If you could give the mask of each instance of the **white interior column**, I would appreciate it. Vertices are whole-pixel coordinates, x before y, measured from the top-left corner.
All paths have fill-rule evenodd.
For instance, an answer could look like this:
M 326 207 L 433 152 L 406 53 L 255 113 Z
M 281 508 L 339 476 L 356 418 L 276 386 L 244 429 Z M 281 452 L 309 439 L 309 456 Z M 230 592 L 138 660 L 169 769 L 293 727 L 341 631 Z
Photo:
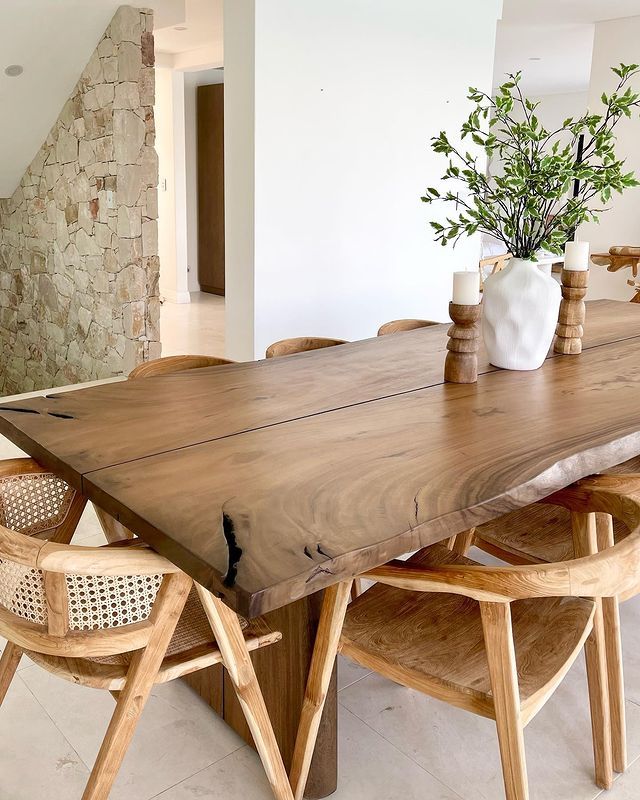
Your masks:
M 168 67 L 157 66 L 156 71 L 156 147 L 159 159 L 158 218 L 160 269 L 160 293 L 169 302 L 190 303 L 188 279 L 187 224 L 187 191 L 184 72 Z
M 611 67 L 616 66 L 621 62 L 628 64 L 638 63 L 638 43 L 640 39 L 640 16 L 596 23 L 596 27 L 589 95 L 589 108 L 594 113 L 601 113 L 602 104 L 600 98 L 603 92 L 611 94 L 619 78 L 611 72 Z M 578 237 L 591 242 L 591 252 L 607 252 L 610 246 L 619 245 L 640 246 L 640 188 L 631 188 L 622 195 L 616 193 L 606 205 L 609 210 L 601 216 L 600 224 L 589 224 L 581 226 Z M 606 298 L 628 300 L 633 296 L 633 290 L 625 282 L 632 277 L 630 269 L 623 269 L 616 273 L 609 273 L 606 268 L 592 265 L 590 275 L 587 299 Z M 623 117 L 615 129 L 618 138 L 617 155 L 626 160 L 625 171 L 632 171 L 640 176 L 640 121 L 636 111 L 631 119 Z M 634 79 L 633 84 L 636 92 L 640 86 L 640 80 Z
M 233 358 L 261 357 L 269 342 L 288 336 L 311 335 L 355 339 L 374 336 L 380 323 L 400 316 L 446 320 L 453 269 L 478 267 L 479 241 L 461 241 L 455 251 L 435 244 L 427 221 L 434 212 L 419 201 L 424 189 L 441 177 L 447 162 L 430 151 L 429 139 L 443 129 L 455 134 L 471 108 L 466 98 L 469 84 L 491 91 L 496 22 L 501 13 L 502 0 L 461 0 L 440 5 L 419 0 L 304 0 L 228 0 L 225 4 L 227 323 L 227 355 Z

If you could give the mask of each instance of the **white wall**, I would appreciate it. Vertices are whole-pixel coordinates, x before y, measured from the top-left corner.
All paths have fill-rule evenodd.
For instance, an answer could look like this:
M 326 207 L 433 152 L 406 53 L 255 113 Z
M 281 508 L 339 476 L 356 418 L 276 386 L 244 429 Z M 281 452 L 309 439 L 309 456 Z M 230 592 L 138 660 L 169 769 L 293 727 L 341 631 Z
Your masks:
M 618 79 L 610 70 L 610 66 L 616 66 L 620 63 L 638 63 L 638 43 L 640 39 L 640 16 L 597 23 L 596 30 L 589 96 L 589 106 L 595 113 L 601 106 L 600 97 L 603 91 L 610 93 Z M 611 245 L 640 245 L 640 188 L 628 189 L 622 196 L 616 194 L 609 205 L 610 211 L 602 215 L 600 225 L 590 224 L 580 227 L 580 239 L 590 240 L 592 252 L 607 252 Z M 625 282 L 632 277 L 629 268 L 610 274 L 604 267 L 591 266 L 588 299 L 595 299 L 604 297 L 629 300 L 634 292 Z M 640 176 L 640 121 L 636 113 L 631 121 L 624 117 L 616 129 L 618 139 L 617 154 L 627 160 L 626 168 Z M 640 90 L 640 81 L 636 79 L 635 88 Z
M 436 4 L 417 0 L 325 0 L 321 3 L 279 0 L 256 4 L 254 0 L 229 0 L 225 5 L 225 59 L 227 146 L 227 190 L 238 202 L 227 202 L 227 262 L 228 356 L 245 359 L 264 354 L 265 346 L 278 338 L 307 334 L 356 339 L 374 335 L 380 322 L 399 317 L 446 319 L 453 268 L 478 266 L 479 241 L 462 242 L 455 251 L 435 245 L 427 221 L 434 212 L 418 200 L 426 187 L 441 176 L 446 162 L 431 152 L 428 139 L 442 129 L 455 132 L 468 112 L 466 94 L 469 84 L 491 89 L 496 22 L 501 10 L 501 0 L 459 0 L 454 4 Z M 253 318 L 255 326 L 252 343 L 238 328 L 243 316 Z M 255 111 L 255 141 L 246 133 L 235 139 L 231 133 L 252 127 Z M 255 68 L 248 61 L 253 42 L 255 36 Z M 246 196 L 238 197 L 240 182 Z
M 549 130 L 554 130 L 562 126 L 563 121 L 569 117 L 579 117 L 587 111 L 589 100 L 588 92 L 578 92 L 551 94 L 529 97 L 532 101 L 541 103 L 536 112 L 542 124 Z
M 228 358 L 240 360 L 253 360 L 255 348 L 255 261 L 254 257 L 255 179 L 255 0 L 224 0 L 225 85 L 225 302 L 225 352 Z
M 224 82 L 224 73 L 222 69 L 208 69 L 184 73 L 186 165 L 187 219 L 187 242 L 188 292 L 197 292 L 200 288 L 198 281 L 198 194 L 197 171 L 197 86 L 216 84 Z
M 167 301 L 183 303 L 190 301 L 187 267 L 187 204 L 185 125 L 185 108 L 184 73 L 165 67 L 156 67 L 156 103 L 155 108 L 156 130 L 156 147 L 159 159 L 158 220 L 160 269 L 160 293 Z

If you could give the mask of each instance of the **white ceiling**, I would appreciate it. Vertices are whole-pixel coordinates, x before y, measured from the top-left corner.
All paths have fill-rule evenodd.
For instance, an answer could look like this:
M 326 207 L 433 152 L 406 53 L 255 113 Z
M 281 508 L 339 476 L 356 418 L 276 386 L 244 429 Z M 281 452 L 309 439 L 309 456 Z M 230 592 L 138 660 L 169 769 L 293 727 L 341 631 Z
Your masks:
M 502 20 L 498 25 L 494 79 L 494 87 L 499 84 L 506 73 L 522 70 L 523 75 L 522 88 L 530 95 L 554 94 L 587 91 L 589 83 L 595 22 L 640 15 L 640 0 L 505 0 Z
M 156 23 L 155 41 L 157 51 L 163 53 L 177 54 L 212 46 L 222 49 L 223 31 L 223 0 L 186 0 L 185 21 L 177 26 L 186 30 L 176 30 L 176 26 L 171 26 L 162 28 Z
M 2 111 L 2 123 L 0 127 L 0 197 L 11 196 L 27 167 L 43 142 L 116 10 L 122 4 L 121 0 L 0 0 L 0 107 Z M 184 0 L 145 0 L 143 5 L 156 10 L 156 24 L 160 26 L 179 24 L 184 18 Z M 8 78 L 3 71 L 10 64 L 21 64 L 25 71 L 19 78 Z
M 604 20 L 640 15 L 640 0 L 504 0 L 503 21 L 507 22 L 556 24 L 565 23 L 591 23 Z

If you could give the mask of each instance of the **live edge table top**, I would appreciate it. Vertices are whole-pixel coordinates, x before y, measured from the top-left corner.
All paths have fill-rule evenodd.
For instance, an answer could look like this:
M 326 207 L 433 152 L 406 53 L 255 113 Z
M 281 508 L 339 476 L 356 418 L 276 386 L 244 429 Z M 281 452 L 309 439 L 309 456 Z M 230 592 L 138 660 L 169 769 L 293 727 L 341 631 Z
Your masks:
M 542 497 L 580 477 L 640 454 L 640 305 L 599 300 L 588 305 L 583 354 L 576 356 L 553 356 L 536 372 L 510 372 L 493 369 L 482 356 L 477 385 L 444 384 L 442 379 L 447 325 L 272 360 L 201 369 L 92 388 L 0 406 L 0 432 L 75 486 L 245 616 L 253 616 L 281 606 L 345 578 Z

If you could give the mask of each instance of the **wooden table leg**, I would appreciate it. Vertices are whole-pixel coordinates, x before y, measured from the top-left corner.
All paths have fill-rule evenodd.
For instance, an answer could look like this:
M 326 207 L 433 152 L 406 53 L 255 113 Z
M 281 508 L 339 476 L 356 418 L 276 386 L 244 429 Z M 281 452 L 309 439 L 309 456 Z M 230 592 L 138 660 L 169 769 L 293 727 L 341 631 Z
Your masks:
M 286 768 L 290 768 L 322 602 L 321 592 L 265 615 L 272 628 L 282 632 L 283 638 L 281 642 L 253 653 L 252 658 Z M 305 795 L 308 800 L 319 800 L 335 792 L 337 785 L 337 683 L 335 667 L 322 719 Z M 188 676 L 186 680 L 225 720 L 237 732 L 248 742 L 252 744 L 252 738 L 231 684 L 219 666 Z

